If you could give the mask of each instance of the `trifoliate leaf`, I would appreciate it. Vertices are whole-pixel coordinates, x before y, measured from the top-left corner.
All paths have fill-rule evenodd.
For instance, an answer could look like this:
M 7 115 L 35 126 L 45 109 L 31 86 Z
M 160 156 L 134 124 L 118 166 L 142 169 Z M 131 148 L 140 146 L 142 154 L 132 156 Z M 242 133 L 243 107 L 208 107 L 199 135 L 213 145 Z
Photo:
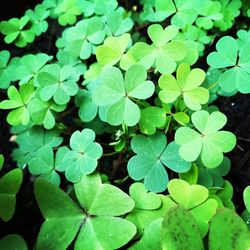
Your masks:
M 109 106 L 107 110 L 107 121 L 112 125 L 119 125 L 123 123 L 129 126 L 134 126 L 139 122 L 140 118 L 140 110 L 137 104 L 133 102 L 136 99 L 146 99 L 152 96 L 154 92 L 154 86 L 153 82 L 146 80 L 147 76 L 147 72 L 142 65 L 132 65 L 128 70 L 125 75 L 125 81 L 120 70 L 114 67 L 106 68 L 103 72 L 101 76 L 102 80 L 102 84 L 96 88 L 93 92 L 93 99 L 96 104 L 100 106 Z
M 190 66 L 187 64 L 181 64 L 177 70 L 177 79 L 172 75 L 162 75 L 159 80 L 159 85 L 162 90 L 159 93 L 160 100 L 166 103 L 173 103 L 178 97 L 183 97 L 185 103 L 188 108 L 192 110 L 197 110 L 201 109 L 201 104 L 207 103 L 209 96 L 208 90 L 202 87 L 199 87 L 205 79 L 205 73 L 203 70 L 196 68 L 190 71 Z
M 95 138 L 95 134 L 93 130 L 89 129 L 84 129 L 81 131 L 76 131 L 71 135 L 70 142 L 70 146 L 71 150 L 68 151 L 63 158 L 57 169 L 60 171 L 65 171 L 65 175 L 68 180 L 72 182 L 78 182 L 82 176 L 92 173 L 96 169 L 97 165 L 97 160 L 101 157 L 102 153 L 102 147 L 98 143 L 94 142 Z
M 225 131 L 218 131 L 226 124 L 227 118 L 223 113 L 216 111 L 209 115 L 207 111 L 202 110 L 196 112 L 192 114 L 191 118 L 194 126 L 199 132 L 195 131 L 195 130 L 188 127 L 182 127 L 177 130 L 175 136 L 175 142 L 179 145 L 181 145 L 179 153 L 184 160 L 191 162 L 196 160 L 200 154 L 201 160 L 204 165 L 209 168 L 214 168 L 218 166 L 223 160 L 223 153 L 231 151 L 234 147 L 236 143 L 236 137 L 231 132 Z

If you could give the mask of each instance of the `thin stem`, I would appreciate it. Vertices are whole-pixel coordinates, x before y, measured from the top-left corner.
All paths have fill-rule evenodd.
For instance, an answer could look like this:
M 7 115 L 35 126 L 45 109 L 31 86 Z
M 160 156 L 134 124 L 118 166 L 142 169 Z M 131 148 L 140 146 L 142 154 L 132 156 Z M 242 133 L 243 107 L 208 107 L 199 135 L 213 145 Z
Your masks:
M 106 157 L 109 156 L 110 156 L 120 153 L 118 152 L 115 151 L 115 152 L 106 153 L 102 154 L 102 156 Z
M 210 90 L 215 87 L 219 84 L 219 81 L 218 81 L 214 83 L 207 88 L 207 90 Z

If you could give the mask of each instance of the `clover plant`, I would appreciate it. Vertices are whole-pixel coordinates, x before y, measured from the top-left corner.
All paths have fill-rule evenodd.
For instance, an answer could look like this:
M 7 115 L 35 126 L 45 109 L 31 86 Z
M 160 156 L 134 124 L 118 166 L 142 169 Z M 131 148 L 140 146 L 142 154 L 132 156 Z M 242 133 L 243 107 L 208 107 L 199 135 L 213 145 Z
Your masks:
M 249 249 L 250 202 L 249 185 L 239 197 L 239 190 L 235 191 L 235 182 L 228 182 L 233 179 L 232 169 L 237 169 L 237 162 L 232 159 L 239 151 L 226 155 L 237 146 L 241 151 L 241 145 L 236 141 L 237 137 L 247 143 L 248 139 L 241 137 L 239 130 L 234 131 L 230 125 L 233 118 L 225 111 L 222 103 L 237 94 L 237 99 L 250 92 L 250 33 L 248 27 L 250 8 L 247 0 L 142 0 L 138 1 L 116 0 L 42 0 L 31 9 L 25 9 L 23 15 L 0 21 L 0 35 L 4 46 L 0 49 L 1 134 L 3 138 L 0 150 L 0 216 L 2 223 L 11 221 L 1 234 L 0 249 L 35 249 L 39 250 L 94 249 L 102 250 L 123 249 L 137 250 L 146 249 L 194 250 L 201 249 Z M 34 229 L 30 229 L 18 221 L 19 212 L 13 217 L 17 200 L 18 207 L 27 205 L 31 209 L 39 207 L 41 213 L 35 212 Z M 26 232 L 35 231 L 41 227 L 36 239 L 28 239 Z M 22 224 L 25 232 L 10 230 L 9 226 Z M 34 184 L 35 201 L 30 197 L 34 191 L 29 188 Z M 16 200 L 19 190 L 26 193 Z M 6 163 L 3 168 L 4 154 L 8 153 Z M 37 225 L 43 216 L 45 220 L 41 225 Z M 242 198 L 242 204 L 237 203 Z

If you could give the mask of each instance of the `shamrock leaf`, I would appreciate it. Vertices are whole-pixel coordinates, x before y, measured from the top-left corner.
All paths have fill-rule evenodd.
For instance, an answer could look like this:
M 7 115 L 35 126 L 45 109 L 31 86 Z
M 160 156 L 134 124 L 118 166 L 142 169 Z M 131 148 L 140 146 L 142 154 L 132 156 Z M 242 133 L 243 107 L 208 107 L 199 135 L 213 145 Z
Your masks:
M 96 88 L 93 92 L 93 99 L 95 103 L 99 106 L 109 106 L 107 110 L 107 121 L 112 125 L 119 125 L 123 123 L 129 126 L 134 126 L 139 122 L 140 118 L 140 110 L 138 106 L 132 101 L 138 99 L 146 99 L 152 96 L 154 92 L 154 84 L 150 81 L 146 81 L 147 76 L 147 72 L 142 65 L 132 65 L 128 70 L 125 75 L 125 82 L 121 72 L 118 68 L 112 67 L 106 68 L 102 73 L 102 84 Z
M 78 91 L 78 86 L 76 82 L 78 80 L 79 76 L 75 74 L 74 69 L 69 65 L 61 67 L 57 64 L 50 64 L 43 68 L 42 72 L 38 73 L 37 77 L 37 81 L 39 85 L 39 93 L 42 101 L 49 101 L 52 97 L 56 104 L 63 105 L 70 101 L 70 97 L 76 95 Z
M 176 66 L 176 61 L 180 61 L 185 57 L 187 52 L 186 47 L 184 42 L 176 40 L 172 41 L 174 37 L 178 34 L 178 27 L 171 25 L 167 27 L 163 30 L 162 26 L 158 24 L 154 24 L 148 27 L 148 34 L 153 43 L 149 45 L 143 42 L 138 42 L 131 48 L 130 52 L 135 59 L 147 69 L 151 68 L 155 63 L 155 69 L 162 74 L 171 73 L 175 70 Z
M 24 16 L 20 19 L 16 18 L 13 18 L 7 21 L 2 21 L 0 24 L 0 29 L 1 33 L 5 35 L 4 41 L 8 44 L 14 42 L 16 46 L 21 48 L 26 47 L 27 43 L 31 43 L 34 41 L 35 37 L 35 33 L 30 28 L 30 20 L 28 16 Z
M 76 16 L 80 15 L 82 13 L 77 5 L 78 1 L 76 0 L 62 0 L 57 6 L 54 11 L 55 14 L 59 16 L 58 21 L 60 25 L 64 26 L 68 25 L 66 24 L 72 25 L 77 21 Z
M 98 143 L 94 142 L 95 138 L 95 134 L 93 130 L 89 129 L 84 129 L 81 131 L 75 131 L 72 135 L 70 139 L 70 146 L 71 150 L 68 151 L 63 158 L 57 169 L 60 171 L 65 171 L 65 175 L 68 180 L 72 182 L 78 182 L 82 176 L 82 175 L 86 175 L 92 173 L 96 169 L 97 165 L 97 161 L 102 155 L 102 147 Z
M 102 15 L 106 14 L 109 10 L 114 10 L 116 9 L 118 4 L 116 0 L 105 0 L 107 1 L 99 0 L 80 0 L 78 4 L 85 17 L 88 17 L 93 15 L 94 14 L 98 15 Z
M 27 83 L 31 80 L 34 79 L 34 85 L 36 86 L 38 85 L 36 81 L 37 81 L 37 75 L 39 72 L 48 61 L 52 59 L 52 56 L 47 56 L 49 55 L 42 53 L 40 53 L 36 55 L 31 54 L 23 56 L 20 60 L 20 65 L 17 69 L 16 71 L 16 75 L 17 75 L 19 80 L 20 80 L 19 84 L 21 85 Z
M 113 36 L 111 35 L 117 36 L 121 35 L 124 33 L 130 31 L 133 26 L 133 22 L 129 15 L 126 12 L 124 8 L 120 7 L 118 9 L 114 10 L 109 10 L 106 15 L 103 16 L 104 20 L 106 24 L 105 26 L 106 34 L 109 36 Z
M 218 211 L 216 215 L 212 218 L 210 226 L 209 239 L 209 249 L 213 250 L 225 248 L 223 249 L 237 249 L 242 250 L 250 248 L 250 234 L 248 229 L 246 225 L 242 219 L 233 211 L 229 209 L 225 208 Z M 222 238 L 223 236 L 223 240 L 221 240 Z M 237 235 L 237 237 L 234 236 Z
M 39 36 L 43 33 L 47 31 L 48 27 L 48 23 L 46 20 L 50 14 L 50 12 L 44 5 L 40 4 L 39 4 L 35 7 L 34 11 L 30 9 L 25 12 L 25 16 L 27 16 L 29 17 L 31 22 L 32 22 L 32 26 L 31 28 L 37 36 Z
M 15 249 L 22 250 L 28 250 L 27 244 L 26 243 L 22 237 L 16 234 L 10 234 L 5 236 L 1 239 L 0 240 L 0 249 L 17 250 Z
M 5 50 L 4 50 L 0 52 L 0 88 L 3 89 L 7 89 L 9 87 L 10 83 L 12 80 L 11 68 L 8 66 L 9 58 L 10 60 L 10 55 L 9 51 Z
M 134 208 L 129 214 L 126 218 L 129 222 L 130 221 L 137 226 L 137 234 L 142 234 L 143 229 L 154 220 L 158 218 L 159 218 L 159 214 L 155 211 L 160 208 L 162 204 L 161 198 L 157 194 L 149 192 L 148 194 L 146 187 L 141 183 L 135 183 L 130 186 L 129 192 L 130 196 L 134 201 L 136 203 Z
M 216 45 L 217 52 L 213 52 L 208 55 L 207 59 L 207 63 L 212 67 L 217 69 L 224 68 L 226 69 L 224 73 L 223 72 L 219 79 L 219 84 L 222 89 L 227 92 L 232 92 L 236 90 L 242 93 L 250 93 L 250 58 L 248 52 L 247 52 L 249 48 L 250 42 L 240 50 L 239 50 L 237 42 L 235 39 L 229 36 L 225 36 L 218 41 Z M 230 67 L 230 69 L 226 68 Z
M 47 129 L 52 129 L 55 125 L 56 121 L 55 120 L 54 113 L 57 112 L 62 112 L 66 107 L 66 105 L 58 105 L 53 102 L 54 101 L 44 102 L 37 98 L 33 98 L 29 103 L 27 107 L 29 112 L 31 116 L 32 121 L 37 125 L 39 125 L 43 124 L 43 126 Z
M 53 150 L 51 146 L 47 144 L 40 148 L 37 152 L 36 156 L 34 156 L 28 164 L 30 173 L 34 175 L 39 175 L 54 184 L 58 186 L 60 185 L 60 177 L 57 172 L 57 168 L 65 155 L 69 150 L 67 147 L 63 147 L 59 148 L 56 154 L 54 160 L 54 155 Z
M 99 17 L 92 17 L 94 18 L 86 19 L 80 21 L 73 27 L 69 28 L 63 33 L 63 37 L 65 37 L 65 49 L 67 52 L 75 57 L 79 57 L 84 60 L 84 59 L 88 59 L 94 51 L 94 47 L 99 44 L 102 43 L 105 37 L 104 25 L 101 18 Z
M 5 222 L 9 221 L 12 217 L 14 213 L 16 204 L 16 195 L 19 191 L 23 178 L 22 171 L 19 169 L 14 169 L 6 174 L 2 177 L 0 179 L 0 218 Z
M 209 222 L 212 216 L 216 213 L 217 205 L 216 200 L 212 199 L 208 199 L 209 194 L 208 189 L 200 185 L 191 185 L 185 181 L 180 179 L 172 179 L 168 184 L 168 190 L 172 198 L 176 203 L 185 208 L 188 209 L 196 221 L 199 228 L 199 231 L 202 237 L 203 237 L 207 234 L 209 226 Z
M 141 117 L 139 123 L 140 131 L 145 134 L 150 135 L 151 135 L 155 134 L 156 130 L 156 128 L 163 128 L 166 123 L 166 115 L 164 109 L 157 107 L 148 107 L 142 110 L 141 111 Z
M 108 65 L 112 66 L 119 62 L 123 57 L 124 53 L 131 42 L 131 38 L 130 34 L 126 33 L 118 37 L 110 37 L 106 38 L 103 45 L 99 46 L 96 50 L 96 57 L 98 62 L 102 65 Z
M 177 79 L 172 75 L 162 75 L 159 79 L 159 85 L 162 90 L 159 93 L 159 97 L 163 102 L 168 103 L 173 103 L 179 96 L 183 97 L 185 103 L 188 108 L 192 110 L 197 110 L 201 109 L 201 104 L 204 104 L 208 102 L 209 94 L 208 90 L 202 87 L 199 87 L 205 79 L 205 72 L 202 70 L 197 68 L 190 70 L 190 66 L 187 64 L 180 64 L 177 70 Z
M 96 174 L 83 177 L 78 183 L 74 185 L 76 196 L 82 208 L 80 209 L 72 200 L 68 195 L 58 188 L 45 180 L 40 178 L 35 183 L 35 195 L 41 211 L 46 220 L 41 227 L 36 247 L 39 250 L 51 248 L 52 249 L 66 249 L 76 236 L 75 249 L 80 249 L 84 248 L 91 249 L 102 249 L 106 250 L 119 248 L 132 239 L 136 232 L 135 226 L 131 223 L 117 216 L 120 216 L 132 210 L 134 206 L 133 200 L 126 194 L 117 188 L 109 184 L 102 184 L 100 176 Z
M 25 131 L 18 135 L 16 141 L 19 147 L 19 148 L 14 150 L 13 152 L 13 156 L 16 161 L 17 161 L 18 165 L 20 168 L 24 168 L 29 161 L 35 156 L 38 150 L 42 147 L 47 144 L 51 146 L 51 147 L 55 147 L 59 146 L 62 142 L 63 138 L 59 137 L 60 131 L 56 129 L 46 130 L 45 130 L 41 127 L 36 126 L 32 126 L 30 129 L 26 129 Z
M 195 161 L 198 157 L 200 155 L 202 163 L 209 168 L 214 168 L 218 166 L 223 160 L 223 153 L 231 151 L 234 147 L 236 143 L 236 139 L 234 135 L 230 132 L 226 131 L 218 131 L 226 124 L 227 118 L 223 113 L 216 111 L 209 115 L 207 111 L 202 110 L 196 112 L 192 114 L 191 119 L 194 126 L 199 132 L 195 131 L 195 130 L 188 127 L 182 127 L 177 130 L 175 134 L 175 142 L 179 145 L 181 145 L 179 153 L 183 159 L 190 162 Z
M 146 188 L 150 191 L 157 192 L 162 192 L 166 189 L 169 178 L 166 170 L 164 166 L 166 166 L 172 170 L 179 173 L 188 171 L 192 165 L 186 162 L 181 159 L 178 152 L 179 148 L 175 143 L 170 143 L 166 148 L 167 141 L 166 136 L 161 133 L 156 133 L 156 134 L 146 137 L 143 135 L 137 135 L 132 139 L 131 144 L 131 148 L 137 155 L 133 156 L 129 161 L 127 166 L 130 177 L 135 180 L 140 180 L 144 179 L 144 183 Z
M 19 93 L 15 86 L 10 86 L 7 93 L 9 98 L 9 100 L 5 100 L 0 103 L 0 108 L 3 109 L 15 109 L 9 113 L 7 117 L 7 119 L 8 123 L 15 126 L 16 125 L 23 124 L 21 125 L 26 125 L 28 124 L 30 120 L 30 116 L 29 112 L 27 108 L 27 105 L 34 95 L 34 89 L 33 85 L 29 84 L 25 84 L 20 87 Z

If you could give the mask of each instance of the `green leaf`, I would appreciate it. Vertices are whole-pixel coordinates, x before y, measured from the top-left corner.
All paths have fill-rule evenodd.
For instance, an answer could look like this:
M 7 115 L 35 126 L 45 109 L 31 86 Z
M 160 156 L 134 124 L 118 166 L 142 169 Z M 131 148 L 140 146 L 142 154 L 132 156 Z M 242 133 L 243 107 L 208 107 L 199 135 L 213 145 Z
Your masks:
M 0 247 L 1 249 L 16 250 L 27 250 L 28 248 L 26 243 L 22 237 L 16 234 L 11 234 L 4 236 L 0 241 Z
M 96 57 L 98 62 L 102 65 L 107 65 L 112 66 L 119 62 L 122 58 L 128 46 L 131 42 L 131 38 L 129 34 L 126 33 L 118 37 L 110 37 L 106 38 L 103 45 L 99 46 L 96 50 Z
M 63 34 L 63 38 L 65 39 L 65 47 L 64 49 L 71 55 L 75 57 L 79 57 L 83 60 L 88 59 L 94 51 L 95 45 L 101 44 L 105 38 L 104 25 L 102 20 L 101 17 L 93 17 L 91 18 L 80 21 L 74 26 L 65 30 Z
M 112 125 L 120 125 L 124 123 L 129 126 L 134 126 L 139 122 L 140 118 L 140 110 L 138 106 L 134 103 L 134 99 L 146 99 L 153 95 L 155 88 L 153 82 L 146 80 L 147 76 L 147 73 L 143 66 L 135 64 L 129 68 L 125 75 L 125 82 L 120 70 L 114 67 L 107 68 L 102 72 L 101 76 L 102 80 L 102 84 L 98 86 L 93 92 L 93 99 L 95 103 L 100 106 L 108 106 L 107 113 L 107 121 Z
M 58 188 L 52 184 L 48 182 L 42 178 L 38 178 L 35 183 L 35 189 L 34 191 L 36 199 L 42 214 L 45 219 L 46 219 L 41 228 L 39 233 L 37 242 L 36 247 L 38 250 L 47 249 L 66 249 L 72 241 L 76 235 L 83 220 L 84 220 L 85 216 L 78 207 L 68 195 Z
M 7 117 L 7 120 L 9 124 L 14 125 L 20 125 L 18 124 L 26 125 L 29 123 L 30 119 L 30 115 L 26 106 L 33 97 L 34 95 L 34 88 L 32 84 L 25 84 L 20 87 L 19 92 L 18 91 L 15 86 L 10 86 L 7 93 L 10 100 L 5 100 L 0 103 L 0 108 L 3 109 L 15 109 L 9 113 Z
M 208 190 L 204 187 L 200 185 L 195 185 L 197 184 L 191 185 L 183 180 L 177 179 L 172 179 L 168 184 L 168 190 L 172 198 L 180 205 L 187 209 L 191 209 L 201 204 L 202 203 L 207 200 L 208 196 Z
M 215 111 L 209 115 L 207 111 L 202 110 L 196 112 L 192 114 L 191 118 L 193 123 L 195 127 L 200 133 L 190 128 L 184 127 L 179 128 L 176 132 L 175 137 L 175 142 L 181 146 L 179 151 L 182 158 L 187 161 L 195 161 L 200 154 L 202 162 L 206 167 L 210 168 L 214 168 L 220 165 L 223 160 L 223 153 L 231 151 L 234 147 L 236 143 L 236 139 L 235 135 L 230 132 L 226 131 L 218 131 L 226 124 L 226 116 L 219 111 Z
M 198 227 L 194 219 L 187 210 L 179 206 L 175 206 L 168 211 L 163 221 L 162 230 L 161 232 L 162 244 L 163 249 L 173 250 L 184 249 L 196 250 L 197 249 L 201 250 L 204 249 L 203 242 L 199 232 Z
M 246 208 L 250 213 L 250 186 L 249 186 L 247 187 L 246 187 L 243 193 L 243 197 Z
M 180 61 L 186 56 L 187 50 L 184 42 L 175 40 L 176 41 L 170 41 L 176 36 L 178 32 L 178 28 L 174 26 L 168 26 L 163 30 L 162 26 L 158 24 L 154 24 L 148 27 L 148 34 L 153 42 L 151 46 L 145 43 L 141 42 L 136 43 L 129 51 L 137 62 L 142 65 L 147 69 L 155 65 L 155 69 L 161 73 L 161 74 L 165 74 L 174 72 L 176 65 L 176 61 Z
M 2 177 L 0 179 L 0 218 L 5 222 L 9 221 L 12 217 L 14 213 L 15 209 L 16 201 L 16 195 L 18 192 L 22 183 L 23 177 L 22 171 L 19 169 L 14 169 L 6 174 Z
M 77 0 L 62 0 L 57 6 L 54 11 L 55 14 L 59 16 L 59 17 L 58 21 L 60 25 L 64 26 L 68 24 L 72 25 L 77 21 L 76 16 L 81 14 L 81 12 L 77 5 Z
M 70 97 L 76 95 L 78 91 L 78 86 L 76 82 L 78 80 L 78 76 L 75 73 L 73 68 L 69 65 L 63 66 L 62 68 L 57 64 L 50 64 L 43 68 L 43 71 L 37 75 L 37 81 L 40 86 L 38 90 L 39 90 L 40 96 L 42 101 L 48 101 L 53 98 L 56 104 L 60 105 L 64 105 L 70 101 Z
M 209 94 L 208 90 L 202 87 L 199 87 L 205 79 L 205 73 L 203 70 L 196 68 L 190 71 L 190 66 L 187 64 L 180 64 L 177 70 L 177 80 L 171 75 L 162 75 L 159 79 L 159 85 L 162 90 L 159 93 L 159 97 L 162 102 L 169 103 L 173 103 L 177 98 L 182 97 L 187 107 L 192 110 L 197 110 L 201 109 L 201 104 L 207 103 L 209 98 Z
M 140 131 L 145 134 L 149 135 L 153 135 L 156 131 L 156 128 L 161 128 L 165 125 L 166 121 L 166 115 L 164 109 L 157 107 L 148 107 L 142 110 L 141 111 L 141 117 L 139 123 Z
M 246 225 L 242 219 L 233 211 L 225 208 L 218 211 L 216 215 L 212 219 L 210 224 L 209 241 L 209 249 L 213 250 L 222 248 L 229 249 L 235 249 L 244 250 L 250 248 L 250 234 L 248 229 Z M 223 236 L 223 241 L 221 240 Z
M 65 171 L 65 175 L 68 180 L 72 182 L 78 182 L 82 176 L 92 173 L 96 168 L 98 163 L 97 161 L 102 155 L 102 147 L 98 143 L 94 142 L 95 138 L 95 134 L 93 130 L 89 129 L 84 129 L 81 131 L 76 131 L 71 135 L 70 142 L 70 146 L 71 150 L 66 153 L 63 158 L 57 169 L 60 171 Z

